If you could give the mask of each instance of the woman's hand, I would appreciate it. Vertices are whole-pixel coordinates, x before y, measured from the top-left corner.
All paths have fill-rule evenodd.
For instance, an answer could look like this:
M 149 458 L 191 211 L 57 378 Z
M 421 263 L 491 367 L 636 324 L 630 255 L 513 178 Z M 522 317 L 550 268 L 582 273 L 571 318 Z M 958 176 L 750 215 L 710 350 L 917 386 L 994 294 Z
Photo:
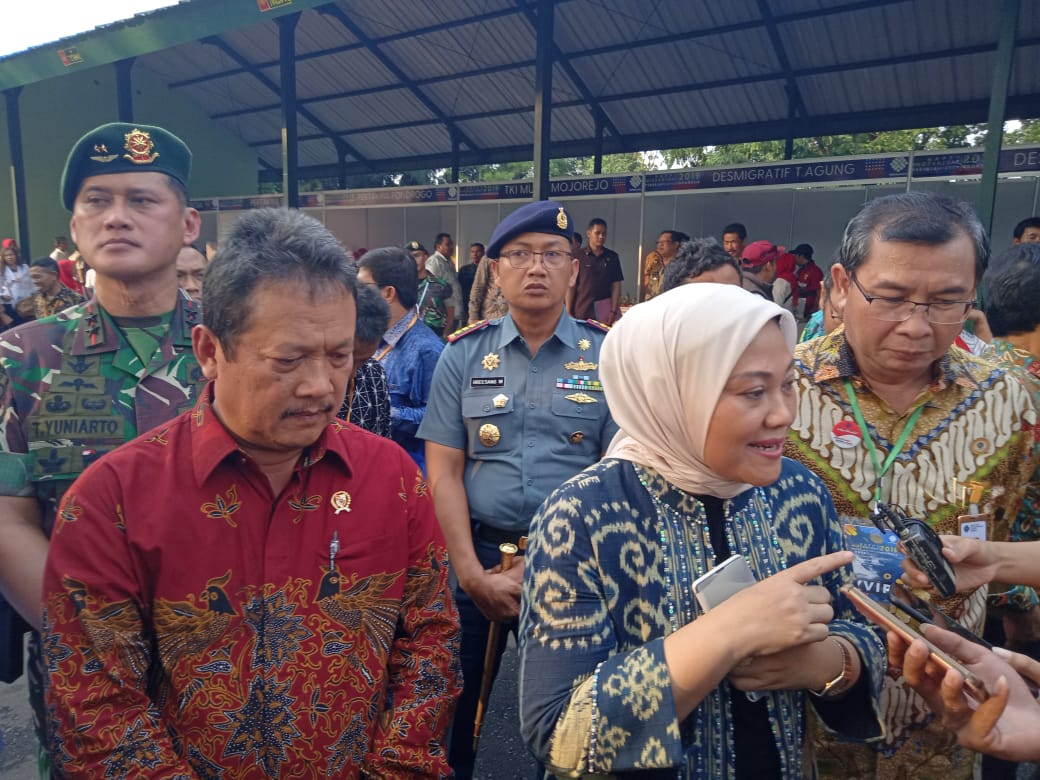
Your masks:
M 824 640 L 798 646 L 776 653 L 746 659 L 730 671 L 728 679 L 735 688 L 744 691 L 759 691 L 785 689 L 805 689 L 818 690 L 842 671 L 845 657 L 835 642 L 844 641 L 832 636 Z M 856 649 L 846 642 L 846 652 L 856 653 Z
M 806 584 L 822 575 L 851 563 L 854 555 L 848 551 L 840 551 L 801 562 L 736 594 L 713 610 L 724 614 L 728 627 L 739 640 L 736 661 L 742 661 L 749 657 L 773 655 L 792 648 L 821 641 L 828 636 L 828 624 L 834 615 L 830 592 L 823 586 Z

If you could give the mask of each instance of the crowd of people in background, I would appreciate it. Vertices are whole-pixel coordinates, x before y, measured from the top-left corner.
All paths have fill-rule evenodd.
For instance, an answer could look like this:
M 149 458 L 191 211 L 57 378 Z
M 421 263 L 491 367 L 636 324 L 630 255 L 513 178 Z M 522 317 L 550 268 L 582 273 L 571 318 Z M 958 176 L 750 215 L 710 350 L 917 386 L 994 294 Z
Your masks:
M 1037 650 L 1040 512 L 1040 217 L 1024 219 L 998 253 L 971 207 L 936 193 L 912 192 L 872 199 L 849 220 L 832 262 L 817 265 L 813 245 L 779 246 L 734 221 L 709 238 L 666 227 L 640 266 L 640 303 L 622 305 L 624 273 L 602 217 L 576 227 L 564 204 L 546 200 L 521 205 L 458 258 L 452 234 L 350 253 L 322 224 L 292 209 L 248 212 L 219 241 L 199 246 L 200 215 L 187 204 L 191 150 L 165 128 L 112 123 L 90 131 L 71 149 L 60 189 L 73 237 L 56 236 L 52 255 L 25 262 L 14 239 L 2 241 L 0 371 L 4 424 L 0 456 L 0 680 L 20 675 L 22 631 L 32 631 L 26 668 L 44 777 L 287 776 L 473 777 L 482 722 L 509 634 L 519 641 L 520 732 L 542 769 L 560 776 L 704 777 L 971 778 L 978 750 L 1011 762 L 1038 759 Z M 934 629 L 924 635 L 963 660 L 991 698 L 971 701 L 962 673 L 929 662 L 934 646 L 883 635 L 856 612 L 845 594 L 857 578 L 847 540 L 886 504 L 928 522 L 940 536 L 958 591 L 940 605 L 1003 650 L 996 654 Z M 732 564 L 746 570 L 741 586 L 715 598 L 704 580 Z M 909 561 L 904 579 L 927 595 L 934 583 Z M 983 777 L 1011 777 L 1016 768 L 987 763 Z M 92 149 L 125 147 L 126 156 L 97 156 Z

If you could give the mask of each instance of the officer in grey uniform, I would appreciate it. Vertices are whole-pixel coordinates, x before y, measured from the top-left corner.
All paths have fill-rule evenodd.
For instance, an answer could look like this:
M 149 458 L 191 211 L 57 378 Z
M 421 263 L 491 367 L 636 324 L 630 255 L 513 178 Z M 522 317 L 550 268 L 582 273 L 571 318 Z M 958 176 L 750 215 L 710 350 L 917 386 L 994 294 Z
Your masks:
M 515 629 L 521 593 L 522 559 L 506 573 L 494 570 L 500 559 L 499 545 L 525 536 L 535 511 L 552 490 L 600 458 L 617 429 L 609 413 L 598 375 L 599 349 L 608 327 L 596 322 L 574 320 L 563 310 L 567 290 L 575 284 L 579 262 L 571 256 L 572 220 L 562 205 L 549 200 L 525 205 L 505 218 L 494 231 L 486 253 L 510 309 L 503 319 L 477 322 L 453 334 L 435 370 L 427 410 L 417 436 L 426 440 L 427 468 L 437 514 L 444 532 L 458 584 L 455 595 L 463 630 L 462 657 L 465 688 L 457 708 L 448 757 L 457 778 L 471 778 L 475 756 L 472 743 L 474 718 L 481 682 L 490 619 Z M 508 632 L 502 631 L 495 659 L 495 675 Z

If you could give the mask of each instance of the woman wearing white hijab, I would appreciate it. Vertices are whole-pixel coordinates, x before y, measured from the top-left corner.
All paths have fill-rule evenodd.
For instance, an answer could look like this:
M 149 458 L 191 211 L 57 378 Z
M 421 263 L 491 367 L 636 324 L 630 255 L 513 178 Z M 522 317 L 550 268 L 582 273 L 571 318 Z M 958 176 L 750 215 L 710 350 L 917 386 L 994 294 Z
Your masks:
M 570 777 L 632 773 L 658 777 L 802 777 L 806 701 L 811 701 L 826 726 L 855 740 L 881 736 L 876 703 L 885 669 L 885 648 L 876 634 L 858 621 L 837 589 L 853 576 L 832 502 L 820 480 L 781 454 L 796 403 L 791 356 L 797 333 L 791 313 L 736 286 L 705 283 L 680 287 L 632 309 L 610 332 L 601 351 L 600 375 L 611 411 L 620 429 L 604 460 L 572 478 L 548 498 L 534 519 L 525 565 L 521 631 L 520 729 L 537 757 L 555 773 Z M 759 582 L 706 612 L 696 603 L 690 584 L 733 553 L 743 555 Z

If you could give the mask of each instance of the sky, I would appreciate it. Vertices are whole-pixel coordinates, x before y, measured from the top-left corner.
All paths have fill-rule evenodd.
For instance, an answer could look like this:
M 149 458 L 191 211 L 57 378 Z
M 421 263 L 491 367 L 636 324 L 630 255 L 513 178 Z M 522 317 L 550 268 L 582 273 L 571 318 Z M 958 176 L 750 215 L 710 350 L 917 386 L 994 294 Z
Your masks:
M 90 30 L 98 26 L 131 18 L 136 14 L 176 4 L 176 0 L 49 0 L 42 2 L 12 3 L 3 14 L 3 22 L 0 26 L 0 57 Z

